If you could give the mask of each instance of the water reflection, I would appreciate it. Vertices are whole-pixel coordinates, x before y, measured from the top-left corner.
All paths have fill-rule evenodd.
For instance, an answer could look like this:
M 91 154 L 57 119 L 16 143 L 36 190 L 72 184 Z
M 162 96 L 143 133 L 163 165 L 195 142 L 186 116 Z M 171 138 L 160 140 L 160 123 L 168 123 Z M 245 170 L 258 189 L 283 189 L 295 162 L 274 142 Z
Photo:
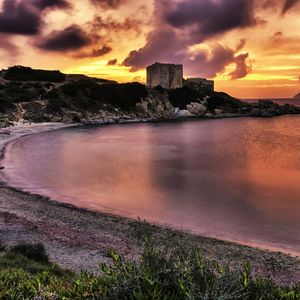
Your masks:
M 11 182 L 26 189 L 81 206 L 159 222 L 168 224 L 203 234 L 279 249 L 300 253 L 300 189 L 299 185 L 300 173 L 300 117 L 282 117 L 274 119 L 241 119 L 217 120 L 162 124 L 152 124 L 66 129 L 24 138 L 9 146 L 6 158 L 6 175 Z

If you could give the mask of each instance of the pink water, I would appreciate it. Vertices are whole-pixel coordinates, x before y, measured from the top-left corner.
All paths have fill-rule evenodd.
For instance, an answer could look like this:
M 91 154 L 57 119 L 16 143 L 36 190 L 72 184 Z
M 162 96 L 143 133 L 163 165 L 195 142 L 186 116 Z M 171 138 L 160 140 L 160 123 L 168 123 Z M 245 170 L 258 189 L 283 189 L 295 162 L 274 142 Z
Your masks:
M 112 126 L 71 128 L 24 137 L 8 145 L 5 160 L 5 177 L 10 184 L 28 191 L 42 194 L 63 202 L 67 202 L 81 207 L 149 220 L 205 235 L 300 255 L 300 116 L 269 119 L 257 119 L 251 118 L 195 121 L 174 123 L 117 125 Z

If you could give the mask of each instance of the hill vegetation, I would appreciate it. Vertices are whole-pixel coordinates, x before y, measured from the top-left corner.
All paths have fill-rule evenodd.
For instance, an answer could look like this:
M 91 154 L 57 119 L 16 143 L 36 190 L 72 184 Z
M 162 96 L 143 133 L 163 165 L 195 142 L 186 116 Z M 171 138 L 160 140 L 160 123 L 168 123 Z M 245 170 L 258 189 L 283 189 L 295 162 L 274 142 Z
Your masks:
M 278 286 L 270 280 L 252 277 L 250 264 L 246 261 L 240 272 L 232 271 L 227 267 L 219 265 L 202 257 L 199 248 L 187 249 L 183 245 L 166 243 L 164 247 L 157 247 L 151 237 L 143 237 L 143 251 L 138 261 L 125 260 L 112 250 L 107 254 L 111 262 L 107 264 L 101 264 L 99 268 L 99 275 L 95 275 L 84 272 L 78 274 L 65 270 L 50 262 L 42 244 L 22 244 L 9 249 L 1 248 L 0 265 L 0 299 L 108 299 L 112 300 L 133 299 L 181 300 L 186 299 L 241 299 L 245 300 L 268 299 L 286 299 L 295 300 L 300 298 L 300 285 L 285 287 Z
M 25 120 L 30 122 L 57 121 L 61 122 L 115 119 L 124 117 L 129 118 L 173 119 L 177 117 L 180 110 L 185 111 L 183 115 L 197 117 L 205 115 L 211 117 L 228 114 L 262 116 L 272 116 L 287 113 L 299 113 L 300 111 L 293 107 L 280 107 L 272 103 L 267 107 L 263 105 L 255 105 L 240 101 L 226 94 L 200 88 L 195 89 L 187 85 L 181 88 L 170 90 L 165 90 L 161 87 L 149 88 L 138 82 L 119 84 L 115 82 L 96 78 L 92 78 L 82 75 L 66 75 L 58 71 L 37 70 L 27 67 L 15 66 L 0 72 L 0 112 L 2 121 L 0 127 L 12 121 Z
M 35 70 L 29 67 L 19 66 L 14 66 L 3 72 L 5 73 L 4 74 L 3 78 L 7 80 L 16 81 L 36 81 L 41 82 L 39 81 L 56 82 L 63 82 L 65 79 L 65 75 L 59 71 L 37 70 Z
M 141 99 L 145 98 L 148 94 L 146 87 L 139 83 L 111 84 L 103 84 L 99 85 L 96 81 L 85 79 L 80 80 L 64 84 L 52 90 L 44 96 L 49 101 L 48 108 L 52 110 L 52 112 L 59 111 L 63 109 L 68 109 L 80 112 L 84 110 L 87 111 L 96 112 L 103 108 L 103 105 L 109 105 L 112 107 L 116 107 L 125 111 L 129 111 L 133 110 L 135 106 Z

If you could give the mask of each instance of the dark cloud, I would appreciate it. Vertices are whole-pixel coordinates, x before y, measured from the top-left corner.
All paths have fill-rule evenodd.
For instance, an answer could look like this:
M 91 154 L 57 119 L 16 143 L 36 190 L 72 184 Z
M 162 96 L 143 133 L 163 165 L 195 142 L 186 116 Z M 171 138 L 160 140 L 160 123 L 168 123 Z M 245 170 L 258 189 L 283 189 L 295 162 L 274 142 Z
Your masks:
M 124 2 L 126 1 L 124 0 L 89 0 L 95 5 L 99 5 L 103 7 L 115 8 L 120 7 L 118 6 Z
M 194 42 L 201 42 L 215 35 L 227 32 L 233 29 L 246 27 L 254 25 L 258 22 L 254 15 L 254 0 L 232 0 L 214 1 L 210 0 L 206 1 L 192 0 L 187 1 L 181 1 L 175 8 L 166 11 L 165 17 L 167 22 L 172 26 L 176 28 L 181 28 L 190 29 L 190 31 L 194 37 Z
M 255 6 L 259 8 L 272 10 L 275 11 L 280 12 L 281 16 L 283 16 L 289 11 L 295 8 L 298 3 L 299 5 L 300 1 L 300 0 L 254 0 L 255 2 Z
M 0 14 L 0 32 L 4 33 L 15 34 L 30 35 L 34 35 L 38 33 L 41 25 L 41 20 L 39 14 L 34 10 L 24 1 L 19 3 L 14 0 L 4 0 L 2 8 L 2 12 Z
M 292 8 L 297 4 L 300 2 L 299 0 L 285 0 L 282 10 L 282 15 L 284 15 Z
M 234 50 L 223 46 L 219 44 L 215 44 L 211 46 L 210 51 L 202 50 L 197 53 L 193 59 L 187 58 L 184 62 L 185 67 L 186 67 L 191 75 L 195 76 L 199 76 L 199 75 L 211 78 L 215 76 L 219 73 L 225 72 L 225 67 L 230 63 L 234 62 Z
M 107 66 L 113 66 L 117 64 L 118 60 L 117 59 L 113 59 L 107 62 Z
M 273 38 L 276 38 L 284 36 L 282 35 L 284 34 L 280 31 L 278 31 L 273 34 Z
M 35 35 L 39 33 L 42 25 L 43 25 L 42 16 L 43 11 L 47 9 L 56 8 L 61 8 L 65 9 L 70 7 L 69 3 L 65 0 L 23 0 L 19 1 L 15 0 L 4 0 L 2 4 L 2 12 L 0 12 L 0 32 L 10 34 L 31 35 Z
M 251 66 L 248 66 L 246 61 L 248 57 L 248 53 L 236 55 L 236 51 L 228 47 L 225 47 L 217 43 L 211 45 L 210 50 L 202 50 L 197 53 L 193 59 L 188 58 L 184 61 L 184 65 L 192 76 L 199 76 L 199 74 L 206 77 L 211 78 L 215 77 L 216 75 L 224 72 L 227 65 L 231 64 L 235 64 L 235 70 L 231 73 L 229 75 L 232 79 L 236 79 L 245 77 L 249 73 L 251 72 Z
M 39 41 L 36 44 L 37 47 L 48 51 L 63 52 L 73 50 L 78 50 L 86 46 L 90 45 L 92 41 L 87 35 L 78 25 L 73 25 L 68 27 L 61 31 L 54 31 L 46 37 L 44 37 Z
M 90 32 L 97 32 L 101 27 L 101 29 L 106 31 L 109 33 L 118 33 L 123 32 L 127 33 L 130 31 L 135 32 L 136 36 L 138 36 L 142 31 L 142 26 L 144 25 L 142 21 L 133 17 L 127 18 L 121 22 L 117 21 L 110 17 L 108 17 L 104 18 L 100 16 L 96 16 L 89 24 L 90 30 Z
M 146 45 L 142 48 L 138 50 L 131 51 L 128 56 L 124 61 L 123 64 L 130 67 L 134 71 L 141 69 L 155 62 L 155 61 L 175 63 L 182 63 L 185 55 L 185 53 L 180 51 L 185 50 L 186 45 L 182 40 L 178 39 L 175 32 L 171 30 L 161 28 L 163 29 L 158 29 L 153 32 L 149 34 Z
M 66 0 L 32 0 L 33 5 L 39 9 L 42 10 L 49 8 L 59 8 L 64 9 L 69 8 L 71 7 L 70 3 Z
M 182 1 L 176 4 L 173 4 L 166 0 L 157 0 L 155 14 L 157 17 L 155 29 L 148 35 L 146 44 L 142 49 L 131 51 L 125 60 L 123 61 L 123 65 L 130 66 L 133 72 L 157 61 L 184 64 L 186 71 L 191 75 L 213 77 L 218 73 L 224 72 L 225 68 L 228 64 L 235 63 L 238 71 L 242 68 L 241 59 L 236 57 L 236 53 L 245 46 L 246 40 L 241 38 L 236 50 L 231 49 L 218 44 L 211 45 L 210 51 L 201 50 L 197 52 L 192 56 L 189 52 L 190 47 L 210 39 L 214 36 L 232 30 L 256 25 L 258 21 L 254 14 L 254 0 L 221 0 L 217 1 L 211 0 L 204 1 L 192 0 Z M 242 76 L 247 72 L 237 72 L 235 77 Z
M 73 57 L 78 58 L 87 58 L 100 57 L 105 55 L 111 52 L 112 50 L 112 48 L 108 46 L 104 46 L 98 49 L 93 49 L 93 50 L 89 52 L 85 52 L 74 54 Z
M 248 65 L 247 64 L 246 60 L 249 56 L 248 52 L 244 54 L 241 54 L 237 56 L 234 58 L 234 62 L 236 65 L 236 66 L 235 70 L 230 73 L 229 75 L 233 80 L 236 79 L 243 78 L 252 71 L 252 67 Z

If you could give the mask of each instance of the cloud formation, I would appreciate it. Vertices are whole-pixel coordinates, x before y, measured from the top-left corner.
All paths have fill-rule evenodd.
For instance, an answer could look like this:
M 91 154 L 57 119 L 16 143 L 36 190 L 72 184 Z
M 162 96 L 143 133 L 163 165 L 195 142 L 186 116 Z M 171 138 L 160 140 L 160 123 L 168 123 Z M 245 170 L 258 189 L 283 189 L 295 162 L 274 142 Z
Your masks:
M 70 4 L 65 0 L 23 0 L 19 1 L 15 0 L 4 0 L 2 4 L 2 11 L 0 14 L 0 33 L 12 34 L 25 35 L 35 35 L 39 33 L 41 28 L 43 24 L 42 17 L 42 13 L 47 9 L 59 8 L 64 9 L 69 8 Z
M 72 25 L 61 31 L 54 31 L 47 36 L 42 38 L 36 44 L 37 47 L 44 50 L 58 52 L 63 52 L 73 50 L 77 50 L 82 48 L 91 44 L 91 40 L 86 34 L 78 25 Z
M 124 2 L 126 1 L 124 0 L 89 0 L 95 5 L 99 5 L 103 7 L 114 8 L 114 9 L 118 7 L 118 6 Z
M 247 59 L 249 55 L 248 53 L 243 53 L 245 54 L 241 54 L 235 57 L 234 58 L 234 62 L 236 65 L 235 70 L 230 73 L 229 75 L 231 78 L 233 80 L 241 78 L 243 78 L 252 71 L 252 67 L 248 65 L 247 64 L 246 59 Z
M 257 24 L 258 20 L 254 15 L 254 4 L 253 0 L 228 0 L 214 1 L 210 0 L 206 1 L 189 0 L 179 2 L 173 9 L 169 10 L 167 9 L 165 13 L 165 19 L 172 27 L 182 29 L 188 30 L 192 37 L 194 43 L 199 43 L 213 36 L 227 32 L 234 29 L 248 27 Z
M 73 55 L 73 57 L 78 58 L 91 58 L 100 57 L 105 55 L 111 52 L 112 50 L 112 48 L 108 46 L 104 46 L 98 49 L 92 49 L 91 51 L 87 52 L 80 52 Z
M 236 50 L 231 49 L 215 43 L 210 47 L 209 51 L 200 50 L 192 55 L 189 50 L 190 47 L 208 40 L 217 35 L 225 33 L 232 30 L 256 25 L 260 21 L 255 17 L 254 10 L 254 0 L 218 0 L 220 1 L 209 0 L 204 2 L 195 0 L 181 1 L 174 5 L 165 0 L 156 0 L 156 14 L 159 18 L 155 29 L 148 35 L 146 45 L 141 49 L 132 51 L 123 62 L 123 65 L 130 66 L 133 72 L 155 62 L 155 61 L 183 63 L 190 74 L 201 74 L 201 76 L 214 77 L 218 73 L 223 72 L 228 64 L 235 63 L 237 67 L 235 72 L 230 76 L 235 79 L 246 76 L 250 69 L 246 64 L 247 55 L 237 58 L 235 54 L 245 46 L 246 40 L 242 39 Z
M 284 15 L 297 4 L 300 2 L 299 0 L 285 0 L 282 10 L 282 15 Z
M 113 60 L 109 60 L 107 63 L 107 66 L 113 66 L 117 64 L 118 60 L 116 59 L 111 59 Z

